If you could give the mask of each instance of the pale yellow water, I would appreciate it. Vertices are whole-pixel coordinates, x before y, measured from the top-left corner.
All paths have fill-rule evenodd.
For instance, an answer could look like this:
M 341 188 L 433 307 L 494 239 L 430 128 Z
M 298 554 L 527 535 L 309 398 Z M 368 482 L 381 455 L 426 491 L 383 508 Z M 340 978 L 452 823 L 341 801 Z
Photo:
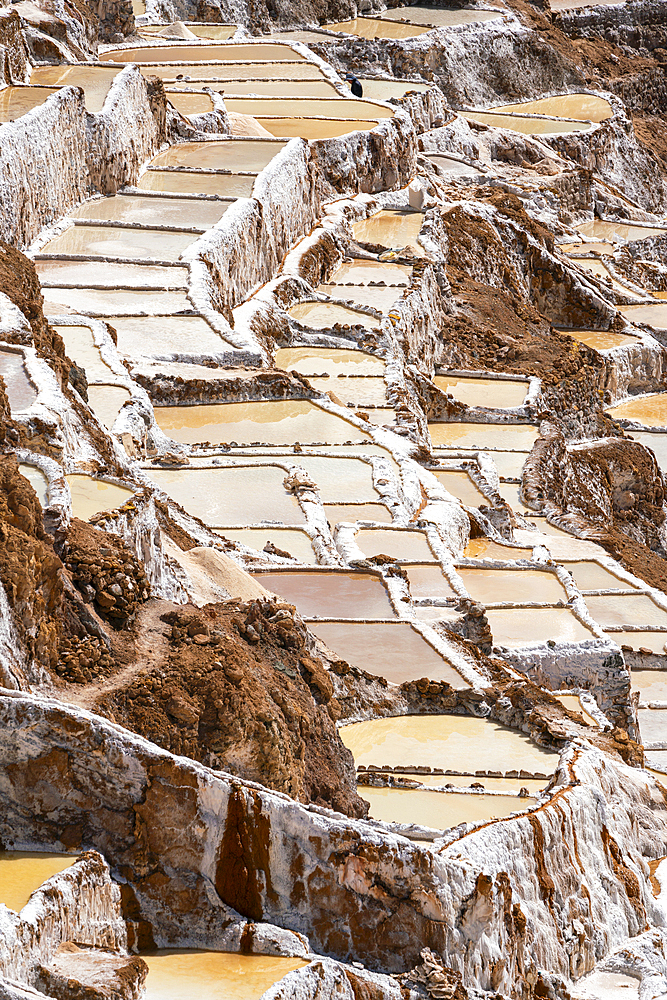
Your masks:
M 412 597 L 417 599 L 426 598 L 448 598 L 454 596 L 454 592 L 439 565 L 405 564 L 403 568 L 407 570 L 409 581 L 409 586 Z
M 196 316 L 157 316 L 141 317 L 109 316 L 108 321 L 118 333 L 117 345 L 120 353 L 134 357 L 138 354 L 153 355 L 159 358 L 172 353 L 183 355 L 193 354 L 197 355 L 218 354 L 230 346 L 203 320 Z
M 456 376 L 438 375 L 432 378 L 436 386 L 444 392 L 449 393 L 456 399 L 468 405 L 492 408 L 508 408 L 522 406 L 528 389 L 528 382 L 516 380 L 504 380 L 480 378 L 468 378 Z
M 507 478 L 521 479 L 523 468 L 527 455 L 520 452 L 493 452 L 491 457 L 497 469 L 499 476 Z
M 431 85 L 427 83 L 421 83 L 398 80 L 387 80 L 374 78 L 358 77 L 363 89 L 363 96 L 374 100 L 388 100 L 392 98 L 399 98 L 409 92 L 426 92 Z
M 667 228 L 654 228 L 615 221 L 608 221 L 597 219 L 581 224 L 576 228 L 584 235 L 596 238 L 626 241 L 633 241 L 659 235 L 667 232 Z
M 232 61 L 297 61 L 305 58 L 292 48 L 284 44 L 250 43 L 252 44 L 221 44 L 159 45 L 109 50 L 104 55 L 104 60 L 122 63 L 135 62 L 147 63 L 158 62 L 191 62 L 221 60 Z
M 26 464 L 19 464 L 19 471 L 30 483 L 38 497 L 43 508 L 47 505 L 48 495 L 48 482 L 46 477 L 42 471 L 38 467 Z
M 632 670 L 631 675 L 632 689 L 640 692 L 641 700 L 648 702 L 655 701 L 667 701 L 667 671 L 643 670 Z M 664 640 L 667 641 L 667 633 L 663 633 Z
M 667 611 L 659 608 L 647 595 L 635 595 L 613 596 L 587 596 L 585 601 L 592 617 L 603 627 L 618 626 L 622 627 L 627 624 L 637 627 L 644 627 L 667 626 Z
M 667 740 L 667 710 L 661 709 L 639 709 L 637 713 L 637 717 L 639 725 L 641 742 L 646 743 L 662 742 Z
M 67 288 L 44 288 L 44 313 L 50 316 L 64 315 L 70 312 L 90 316 L 111 316 L 120 312 L 131 315 L 148 314 L 163 314 L 192 310 L 192 304 L 185 292 L 161 292 L 150 290 Z
M 324 507 L 327 520 L 332 527 L 341 522 L 354 522 L 358 520 L 391 523 L 392 519 L 391 514 L 384 505 L 371 503 L 363 504 L 345 504 L 325 503 Z
M 366 313 L 360 312 L 341 305 L 325 302 L 302 302 L 291 306 L 288 311 L 290 316 L 303 325 L 316 329 L 326 329 L 337 324 L 346 325 L 360 325 L 367 329 L 376 329 L 380 327 L 381 320 Z
M 573 259 L 573 262 L 582 269 L 602 279 L 605 283 L 610 284 L 617 292 L 628 295 L 632 295 L 631 291 L 619 282 L 614 279 L 606 265 L 600 259 Z
M 85 326 L 55 326 L 54 329 L 62 336 L 65 346 L 67 356 L 85 369 L 88 380 L 107 380 L 114 374 L 107 364 L 103 361 L 99 348 L 95 346 L 91 329 Z
M 446 624 L 457 620 L 461 616 L 454 608 L 448 607 L 442 607 L 427 605 L 421 606 L 414 606 L 413 611 L 418 621 L 430 624 L 440 621 Z
M 437 715 L 433 716 L 406 716 L 372 720 L 343 727 L 339 730 L 342 741 L 352 753 L 357 765 L 422 766 L 449 768 L 461 771 L 496 770 L 503 772 L 512 769 L 550 773 L 558 762 L 558 754 L 535 745 L 526 736 L 492 721 L 468 716 Z
M 50 95 L 58 91 L 47 87 L 41 88 L 26 86 L 10 86 L 0 90 L 0 122 L 8 122 L 16 120 L 35 108 L 43 104 Z
M 0 851 L 0 902 L 15 912 L 20 912 L 27 902 L 32 892 L 39 888 L 45 880 L 69 867 L 77 860 L 76 856 L 63 854 L 12 851 Z
M 667 328 L 667 302 L 653 305 L 641 305 L 621 306 L 620 310 L 626 318 L 632 322 L 639 323 L 643 323 L 658 329 L 663 329 Z
M 403 295 L 404 289 L 391 286 L 354 285 L 344 284 L 323 284 L 318 286 L 317 291 L 332 298 L 337 298 L 351 303 L 355 306 L 369 306 L 384 313 Z
M 532 549 L 501 545 L 490 539 L 481 537 L 470 539 L 468 544 L 464 552 L 465 557 L 470 558 L 507 560 L 532 559 Z
M 366 433 L 339 417 L 329 413 L 306 400 L 271 401 L 185 406 L 158 407 L 155 412 L 157 423 L 166 434 L 180 442 L 193 443 L 207 440 L 216 443 L 236 441 L 251 444 L 257 441 L 269 444 L 292 444 L 297 441 L 343 442 L 367 437 Z
M 595 726 L 597 725 L 594 719 L 582 706 L 578 695 L 553 695 L 565 708 L 574 713 L 578 713 L 583 716 L 585 724 Z
M 216 195 L 222 198 L 230 198 L 247 197 L 251 195 L 255 181 L 255 176 L 241 176 L 237 174 L 211 174 L 180 171 L 175 172 L 150 169 L 140 177 L 136 185 L 140 190 L 182 194 L 201 194 Z
M 517 608 L 492 610 L 486 611 L 493 634 L 494 644 L 512 648 L 516 648 L 536 642 L 545 642 L 549 639 L 566 642 L 578 642 L 594 638 L 593 633 L 577 620 L 568 608 Z
M 468 448 L 472 447 L 523 450 L 531 450 L 538 435 L 538 428 L 532 425 L 512 424 L 485 424 L 469 422 L 449 422 L 439 423 L 429 422 L 428 427 L 434 447 Z
M 381 554 L 388 555 L 398 560 L 425 561 L 435 561 L 435 557 L 428 543 L 425 532 L 396 529 L 362 529 L 355 535 L 355 541 L 366 557 L 376 556 Z
M 101 269 L 98 261 L 60 260 L 47 259 L 35 261 L 37 273 L 42 283 L 62 283 L 85 286 L 92 285 L 116 288 L 120 286 L 138 287 L 149 286 L 164 289 L 187 288 L 188 270 L 184 265 L 169 265 L 165 266 L 149 264 L 106 262 Z
M 289 571 L 254 574 L 262 586 L 295 605 L 302 617 L 392 619 L 394 615 L 385 587 L 379 578 L 361 573 Z
M 246 95 L 293 97 L 337 97 L 338 93 L 333 85 L 325 80 L 250 80 L 246 82 L 224 81 L 224 96 L 248 96 Z
M 594 561 L 579 561 L 577 562 L 563 562 L 564 568 L 570 572 L 580 590 L 630 589 L 633 585 L 621 579 Z
M 634 1000 L 638 997 L 639 985 L 639 980 L 623 974 L 596 971 L 578 982 L 572 990 L 572 1000 Z M 591 5 L 605 5 L 618 2 L 618 0 L 550 0 L 551 10 L 562 10 Z
M 516 510 L 523 506 L 520 495 L 520 487 L 518 484 L 501 482 L 498 487 L 498 493 L 512 508 Z
M 382 20 L 400 20 L 405 19 L 413 24 L 442 27 L 468 24 L 496 19 L 503 16 L 500 11 L 481 10 L 451 9 L 415 5 L 398 7 L 382 12 Z
M 237 25 L 233 24 L 203 24 L 195 22 L 184 22 L 186 27 L 194 34 L 202 38 L 206 38 L 216 40 L 227 40 L 237 31 Z M 165 25 L 143 25 L 140 30 L 141 35 L 160 33 L 164 31 Z
M 524 810 L 534 804 L 534 799 L 515 796 L 493 796 L 452 792 L 447 793 L 417 789 L 409 790 L 360 786 L 357 792 L 371 805 L 369 818 L 389 823 L 413 824 L 438 830 L 446 830 L 465 822 L 471 823 L 505 817 L 512 813 Z
M 170 64 L 165 61 L 161 64 L 152 65 L 146 69 L 146 75 L 156 75 L 167 83 L 194 90 L 200 90 L 213 84 L 212 89 L 223 93 L 227 83 L 248 80 L 318 80 L 323 78 L 322 70 L 312 62 L 292 62 L 288 60 L 277 62 L 232 62 L 184 64 L 174 63 Z
M 232 203 L 223 201 L 170 198 L 156 196 L 116 195 L 117 196 L 87 202 L 69 214 L 75 218 L 138 223 L 144 226 L 156 225 L 190 228 L 207 229 L 220 220 Z
M 388 248 L 394 248 L 411 247 L 417 255 L 423 255 L 424 250 L 417 238 L 424 220 L 424 213 L 404 211 L 384 210 L 352 224 L 351 228 L 355 240 L 367 243 L 378 244 Z
M 558 245 L 558 249 L 563 253 L 569 255 L 573 254 L 576 255 L 584 253 L 593 253 L 601 255 L 609 255 L 613 254 L 615 248 L 615 244 L 608 242 L 591 242 L 581 243 L 562 244 Z
M 309 381 L 312 387 L 321 392 L 334 395 L 337 401 L 345 404 L 349 402 L 357 406 L 386 406 L 386 384 L 383 378 L 370 376 L 360 377 L 349 377 L 345 376 L 320 378 L 310 376 Z
M 213 469 L 186 470 L 166 469 L 151 469 L 149 475 L 156 485 L 189 512 L 211 526 L 251 524 L 263 521 L 281 521 L 288 524 L 303 523 L 304 516 L 296 498 L 284 489 L 283 483 L 286 473 L 275 466 L 242 466 Z
M 500 791 L 506 794 L 516 793 L 522 786 L 532 793 L 538 793 L 545 787 L 546 783 L 545 779 L 516 778 L 503 778 L 477 777 L 470 775 L 418 774 L 408 774 L 407 777 L 418 781 L 426 787 L 435 788 L 451 784 L 458 788 L 468 788 L 473 783 L 483 785 L 485 791 Z M 358 793 L 363 794 L 361 786 Z
M 191 94 L 181 93 L 171 90 L 167 94 L 168 101 L 182 114 L 186 116 L 201 114 L 205 114 L 213 111 L 213 103 L 211 98 L 208 94 L 202 93 L 193 93 Z
M 383 38 L 404 39 L 415 37 L 426 32 L 430 28 L 390 22 L 376 18 L 368 18 L 360 17 L 350 20 L 323 25 L 329 31 L 354 35 L 369 39 Z
M 349 119 L 287 118 L 265 118 L 259 117 L 255 120 L 271 134 L 279 138 L 290 138 L 299 137 L 309 141 L 334 138 L 349 134 L 358 130 L 369 131 L 377 126 L 378 120 Z
M 277 350 L 275 357 L 275 366 L 279 369 L 297 371 L 305 375 L 314 375 L 327 373 L 333 376 L 354 374 L 355 375 L 380 375 L 384 372 L 385 362 L 381 359 L 361 351 L 340 349 L 304 347 L 292 347 Z
M 482 503 L 488 504 L 488 500 L 477 488 L 466 472 L 447 471 L 434 471 L 433 473 L 438 480 L 447 492 L 456 497 L 468 506 L 478 506 Z
M 148 965 L 149 973 L 146 982 L 145 1000 L 188 1000 L 194 996 L 212 1000 L 258 1000 L 271 986 L 293 970 L 304 967 L 307 963 L 300 959 L 192 950 L 162 950 L 154 953 L 145 953 L 141 956 Z
M 309 565 L 315 565 L 317 562 L 310 538 L 305 532 L 297 530 L 276 528 L 260 528 L 230 529 L 225 528 L 217 530 L 217 533 L 232 541 L 241 543 L 257 550 L 263 550 L 267 543 L 271 543 L 282 552 L 286 552 L 303 563 Z
M 111 430 L 123 404 L 130 399 L 130 392 L 126 389 L 118 386 L 100 385 L 88 385 L 88 401 L 95 414 L 108 430 Z
M 109 226 L 100 227 L 93 225 L 71 227 L 47 243 L 43 249 L 43 253 L 66 254 L 82 254 L 101 257 L 151 258 L 168 261 L 177 260 L 181 254 L 196 238 L 194 234 L 166 232 L 148 229 L 138 230 Z
M 150 165 L 154 167 L 167 166 L 180 166 L 194 168 L 253 171 L 261 171 L 274 157 L 284 147 L 283 143 L 259 139 L 228 139 L 223 141 L 197 142 L 175 145 L 154 157 Z
M 329 119 L 354 119 L 363 120 L 380 117 L 386 118 L 394 116 L 391 110 L 372 102 L 353 98 L 349 99 L 337 97 L 329 99 L 312 100 L 308 98 L 295 99 L 285 98 L 233 98 L 225 102 L 229 111 L 252 116 L 262 120 L 266 117 L 294 118 L 323 117 Z
M 626 418 L 634 420 L 649 426 L 667 426 L 667 393 L 657 393 L 650 395 L 633 398 L 610 408 L 606 411 L 612 416 L 618 418 Z M 667 311 L 664 316 L 667 318 Z
M 343 263 L 331 276 L 331 282 L 340 285 L 350 282 L 354 285 L 359 285 L 375 283 L 384 283 L 388 285 L 409 286 L 412 269 L 411 266 L 399 264 L 357 259 L 349 262 Z
M 485 604 L 500 603 L 554 603 L 568 599 L 563 588 L 555 575 L 546 571 L 523 569 L 512 570 L 504 569 L 489 569 L 460 567 L 458 571 L 466 588 L 474 600 Z
M 621 346 L 635 345 L 640 343 L 637 337 L 617 334 L 604 331 L 566 330 L 561 331 L 561 332 L 586 345 L 596 350 L 601 351 L 609 350 Z
M 17 413 L 27 410 L 37 400 L 37 391 L 28 377 L 22 355 L 8 350 L 0 349 L 0 375 L 4 380 L 11 411 Z
M 519 115 L 496 114 L 474 111 L 476 112 L 460 112 L 461 116 L 467 120 L 476 122 L 498 128 L 508 129 L 525 134 L 549 134 L 566 133 L 589 130 L 591 127 L 588 123 L 551 118 L 545 119 L 523 117 Z
M 373 486 L 372 469 L 371 465 L 358 459 L 338 457 L 326 457 L 295 455 L 292 461 L 302 467 L 317 484 L 322 502 L 376 501 L 379 497 Z
M 578 539 L 568 532 L 554 525 L 547 521 L 546 517 L 537 516 L 531 513 L 529 523 L 535 523 L 537 530 L 546 535 L 572 540 L 576 543 Z M 537 538 L 535 544 L 539 544 Z
M 640 632 L 616 631 L 618 632 L 607 632 L 608 638 L 612 640 L 619 645 L 629 645 L 633 650 L 638 650 L 642 647 L 646 648 L 660 655 L 665 654 L 667 641 L 667 632 L 652 632 L 652 631 Z
M 86 109 L 91 113 L 97 113 L 102 110 L 109 88 L 116 75 L 120 72 L 119 68 L 94 67 L 87 65 L 51 65 L 34 67 L 29 78 L 31 85 L 53 85 L 82 87 L 84 91 Z
M 133 496 L 133 491 L 89 476 L 76 474 L 65 476 L 72 498 L 72 512 L 73 516 L 86 521 L 99 512 L 113 509 L 123 504 Z
M 339 658 L 396 684 L 427 677 L 432 680 L 445 681 L 457 690 L 469 686 L 459 673 L 414 629 L 408 623 L 398 623 L 322 622 L 311 628 Z
M 545 115 L 586 120 L 599 123 L 613 116 L 613 111 L 608 101 L 593 94 L 574 93 L 499 107 L 494 107 L 493 111 Z

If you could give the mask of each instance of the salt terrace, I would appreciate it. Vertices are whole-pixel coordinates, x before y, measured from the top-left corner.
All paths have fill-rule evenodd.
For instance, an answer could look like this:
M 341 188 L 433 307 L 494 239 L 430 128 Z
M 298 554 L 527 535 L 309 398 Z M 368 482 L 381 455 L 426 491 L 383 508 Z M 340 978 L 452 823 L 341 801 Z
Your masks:
M 667 15 L 659 1 L 522 3 L 253 5 L 142 0 L 72 7 L 26 1 L 0 9 L 3 85 L 0 89 L 0 534 L 0 997 L 311 1000 L 667 997 L 667 868 L 667 491 L 667 186 L 663 134 Z

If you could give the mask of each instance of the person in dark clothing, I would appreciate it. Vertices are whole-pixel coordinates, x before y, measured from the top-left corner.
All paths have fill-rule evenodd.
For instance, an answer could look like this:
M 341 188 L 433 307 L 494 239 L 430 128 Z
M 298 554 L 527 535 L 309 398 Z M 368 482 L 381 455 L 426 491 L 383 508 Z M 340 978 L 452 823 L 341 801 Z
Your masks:
M 350 84 L 351 93 L 356 97 L 359 98 L 363 96 L 363 89 L 361 84 L 357 77 L 350 73 L 345 74 L 345 78 Z

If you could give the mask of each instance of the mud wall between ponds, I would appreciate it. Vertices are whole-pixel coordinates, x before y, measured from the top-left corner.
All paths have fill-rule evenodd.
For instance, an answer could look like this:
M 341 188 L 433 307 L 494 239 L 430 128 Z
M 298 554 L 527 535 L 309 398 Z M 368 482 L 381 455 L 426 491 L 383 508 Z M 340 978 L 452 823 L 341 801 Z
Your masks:
M 461 828 L 434 853 L 402 838 L 316 807 L 302 807 L 282 795 L 176 757 L 92 714 L 28 695 L 0 695 L 0 838 L 9 847 L 96 848 L 105 854 L 116 876 L 125 882 L 126 911 L 138 933 L 160 945 L 238 949 L 244 916 L 308 935 L 318 951 L 396 973 L 415 965 L 422 947 L 431 947 L 472 984 L 521 996 L 527 981 L 534 993 L 544 968 L 578 978 L 625 938 L 643 931 L 647 918 L 659 922 L 648 879 L 648 859 L 659 854 L 667 832 L 667 808 L 654 779 L 578 741 L 563 756 L 550 801 L 529 813 L 476 828 L 460 842 Z M 568 933 L 575 916 L 582 928 L 579 936 Z

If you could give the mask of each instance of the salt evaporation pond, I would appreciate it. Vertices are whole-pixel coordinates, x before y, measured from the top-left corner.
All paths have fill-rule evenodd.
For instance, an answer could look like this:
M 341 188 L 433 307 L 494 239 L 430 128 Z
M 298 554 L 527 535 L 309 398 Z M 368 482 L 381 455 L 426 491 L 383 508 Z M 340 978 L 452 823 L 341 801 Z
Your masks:
M 120 71 L 120 67 L 112 68 L 100 67 L 85 65 L 59 65 L 37 66 L 32 69 L 30 76 L 30 85 L 45 85 L 74 86 L 83 88 L 85 97 L 85 105 L 88 112 L 93 113 L 99 113 L 102 109 L 109 89 L 113 80 Z
M 42 507 L 46 507 L 48 498 L 48 479 L 39 467 L 21 463 L 18 468 L 21 475 L 29 481 L 35 492 L 39 500 Z
M 667 232 L 667 228 L 657 228 L 628 223 L 596 219 L 582 224 L 577 227 L 578 231 L 583 235 L 595 238 L 626 241 L 634 241 L 661 235 Z
M 181 194 L 215 195 L 221 198 L 232 198 L 247 197 L 251 195 L 255 181 L 255 175 L 243 176 L 238 174 L 210 173 L 202 173 L 194 171 L 169 171 L 150 168 L 139 179 L 136 186 L 141 190 Z
M 455 593 L 441 569 L 440 564 L 412 564 L 404 563 L 403 567 L 408 573 L 410 590 L 412 597 L 417 599 L 428 598 L 447 598 L 454 597 Z
M 261 121 L 275 117 L 289 119 L 320 117 L 333 120 L 366 120 L 372 117 L 392 118 L 394 114 L 394 110 L 366 100 L 351 98 L 342 98 L 337 95 L 333 98 L 327 99 L 293 98 L 233 98 L 224 101 L 229 111 L 252 116 Z
M 330 281 L 340 286 L 350 282 L 354 285 L 380 283 L 391 285 L 408 287 L 412 271 L 411 266 L 386 262 L 357 259 L 342 263 L 331 276 Z
M 35 266 L 43 287 L 53 284 L 71 284 L 77 286 L 91 285 L 114 288 L 122 286 L 133 287 L 152 287 L 163 290 L 186 289 L 188 280 L 188 266 L 178 264 L 162 265 L 139 263 L 124 263 L 105 261 L 104 267 L 100 269 L 99 261 L 65 260 L 47 259 L 36 259 Z
M 47 98 L 58 91 L 47 87 L 19 86 L 7 86 L 0 91 L 0 122 L 9 122 L 14 121 L 45 102 Z
M 593 94 L 585 93 L 572 93 L 493 108 L 495 112 L 523 113 L 545 115 L 555 117 L 581 119 L 599 123 L 613 116 L 613 110 L 608 101 Z
M 166 314 L 192 310 L 192 305 L 185 292 L 176 291 L 168 292 L 149 290 L 70 288 L 52 287 L 44 289 L 44 312 L 50 316 L 72 313 L 90 316 L 110 316 L 119 313 L 139 315 L 144 314 Z
M 450 174 L 453 176 L 470 176 L 479 174 L 479 169 L 475 167 L 448 156 L 434 153 L 430 151 L 425 151 L 424 155 L 438 168 L 440 172 Z
M 583 708 L 578 695 L 558 695 L 553 695 L 565 708 L 574 713 L 578 713 L 582 715 L 586 725 L 590 725 L 597 726 L 595 719 Z
M 656 393 L 629 399 L 606 410 L 609 415 L 615 418 L 624 418 L 633 420 L 649 426 L 667 426 L 667 393 Z
M 325 329 L 338 324 L 345 326 L 361 326 L 367 329 L 378 329 L 382 323 L 379 318 L 370 315 L 339 304 L 328 302 L 313 302 L 298 303 L 290 307 L 288 311 L 290 316 L 302 325 L 316 329 Z
M 571 990 L 572 1000 L 636 1000 L 639 994 L 639 979 L 618 973 L 596 971 L 580 980 L 576 984 Z M 552 10 L 564 10 L 587 5 L 582 2 L 573 2 L 573 0 L 550 0 Z M 589 3 L 598 5 L 618 2 L 618 0 L 589 0 Z
M 0 353 L 0 375 L 4 380 L 11 411 L 17 413 L 27 411 L 37 398 L 37 391 L 29 379 L 25 367 L 24 359 L 22 354 L 8 350 L 2 349 Z
M 146 229 L 130 229 L 112 226 L 98 226 L 89 224 L 73 226 L 66 230 L 47 243 L 43 249 L 43 253 L 56 254 L 79 254 L 98 257 L 147 258 L 169 261 L 177 260 L 185 249 L 196 239 L 195 234 Z
M 270 544 L 305 564 L 314 566 L 317 562 L 310 538 L 304 531 L 285 528 L 255 528 L 233 529 L 222 528 L 216 532 L 228 539 L 245 545 L 256 550 L 263 550 L 266 545 Z
M 191 997 L 203 997 L 207 1000 L 258 1000 L 271 986 L 293 970 L 304 967 L 307 963 L 301 959 L 195 950 L 169 950 L 141 954 L 150 971 L 145 984 L 145 1000 L 184 1000 Z
M 255 578 L 266 589 L 275 593 L 281 598 L 295 605 L 302 617 L 389 619 L 395 617 L 386 589 L 379 578 L 360 573 L 297 571 L 280 571 L 255 574 Z
M 214 82 L 212 89 L 224 90 L 228 82 L 254 80 L 274 81 L 278 83 L 284 79 L 299 80 L 320 80 L 324 78 L 322 71 L 315 63 L 302 61 L 298 62 L 283 61 L 275 62 L 231 62 L 206 63 L 198 62 L 193 65 L 175 63 L 169 64 L 165 61 L 161 64 L 153 64 L 147 71 L 147 75 L 156 75 L 173 86 L 184 87 L 194 90 L 201 90 Z M 222 86 L 217 87 L 216 82 Z
M 316 377 L 310 376 L 309 381 L 312 387 L 322 393 L 333 393 L 339 402 L 345 404 L 350 403 L 356 406 L 386 406 L 386 384 L 383 378 L 368 376 L 359 378 L 342 376 L 336 377 Z
M 88 385 L 88 402 L 95 414 L 108 430 L 111 429 L 122 407 L 131 397 L 130 392 L 126 389 L 118 386 L 100 385 Z
M 384 372 L 385 362 L 381 359 L 361 351 L 342 349 L 300 347 L 281 348 L 275 354 L 275 367 L 283 370 L 296 371 L 307 376 L 327 373 L 332 376 L 345 375 L 380 375 Z
M 525 569 L 494 569 L 462 567 L 457 570 L 466 588 L 474 600 L 484 604 L 503 603 L 554 603 L 567 600 L 567 596 L 556 575 L 545 571 Z
M 108 316 L 109 322 L 117 332 L 117 345 L 119 353 L 133 357 L 139 354 L 169 359 L 173 355 L 180 357 L 190 355 L 198 356 L 218 355 L 230 346 L 199 316 L 149 316 L 145 317 L 117 316 Z M 202 409 L 202 407 L 192 407 L 192 409 Z
M 268 139 L 235 139 L 231 138 L 221 141 L 184 143 L 172 146 L 165 151 L 156 155 L 151 162 L 151 167 L 172 166 L 225 170 L 262 171 L 286 143 Z
M 415 25 L 396 23 L 375 18 L 359 17 L 345 21 L 322 25 L 329 31 L 355 35 L 362 38 L 371 39 L 383 38 L 387 39 L 406 39 L 418 36 L 428 31 L 429 27 L 420 27 Z
M 357 790 L 360 796 L 370 803 L 370 818 L 388 823 L 413 824 L 437 830 L 450 829 L 464 822 L 472 823 L 497 819 L 509 816 L 513 812 L 522 811 L 535 804 L 535 799 L 513 795 L 493 795 L 431 791 L 418 789 L 408 790 L 359 786 Z
M 530 451 L 538 435 L 538 428 L 532 425 L 520 424 L 500 424 L 465 422 L 429 422 L 428 427 L 432 442 L 434 447 L 471 448 Z
M 591 590 L 599 590 L 628 589 L 634 586 L 632 583 L 622 580 L 617 576 L 594 561 L 581 561 L 573 562 L 563 561 L 563 565 L 572 575 L 579 589 L 584 591 Z
M 423 254 L 423 248 L 418 242 L 417 238 L 422 226 L 424 219 L 423 213 L 397 210 L 383 210 L 367 218 L 353 223 L 351 227 L 354 239 L 361 242 L 381 245 L 390 248 L 410 247 L 418 254 Z
M 238 27 L 236 24 L 214 24 L 192 22 L 186 21 L 184 26 L 195 35 L 202 38 L 206 38 L 214 40 L 226 40 L 232 37 Z M 168 30 L 171 25 L 154 24 L 152 25 L 142 25 L 139 30 L 141 35 L 157 35 L 168 36 Z
M 316 483 L 322 502 L 373 501 L 378 499 L 377 491 L 373 488 L 372 468 L 370 464 L 359 459 L 339 457 L 326 457 L 295 455 L 292 461 L 304 469 Z
M 398 684 L 425 677 L 435 681 L 445 681 L 458 690 L 469 686 L 460 674 L 408 623 L 367 623 L 347 622 L 322 622 L 312 627 L 312 631 L 341 659 L 393 683 Z
M 382 554 L 389 555 L 398 560 L 426 561 L 434 561 L 435 557 L 428 543 L 427 537 L 424 532 L 419 531 L 396 529 L 361 529 L 355 536 L 355 542 L 367 558 Z
M 370 503 L 360 504 L 348 503 L 344 504 L 330 503 L 324 503 L 325 516 L 332 527 L 341 522 L 352 523 L 358 521 L 366 521 L 386 523 L 391 523 L 392 519 L 391 513 L 384 505 Z
M 471 24 L 501 18 L 504 14 L 499 10 L 451 9 L 417 5 L 407 5 L 393 8 L 382 13 L 382 20 L 406 20 L 414 24 L 439 27 Z
M 98 513 L 116 508 L 128 501 L 134 494 L 132 490 L 89 476 L 81 474 L 72 474 L 65 477 L 70 490 L 72 501 L 72 516 L 86 521 Z
M 304 522 L 304 515 L 295 496 L 284 490 L 283 481 L 288 474 L 280 467 L 268 465 L 250 465 L 211 469 L 151 469 L 149 475 L 156 485 L 190 513 L 211 526 L 238 525 L 258 523 L 264 521 L 298 524 Z
M 642 743 L 661 743 L 667 740 L 667 710 L 646 708 L 638 710 L 637 715 Z
M 233 202 L 187 198 L 178 198 L 143 195 L 127 195 L 123 194 L 87 202 L 69 214 L 72 218 L 111 221 L 139 224 L 143 226 L 159 225 L 206 230 L 219 221 Z
M 619 334 L 604 331 L 586 330 L 561 330 L 561 332 L 586 345 L 598 351 L 605 351 L 620 347 L 639 344 L 642 342 L 636 337 L 631 335 Z
M 528 390 L 528 382 L 521 380 L 509 380 L 482 378 L 463 377 L 452 375 L 436 375 L 433 379 L 434 384 L 445 393 L 449 393 L 456 399 L 470 406 L 477 406 L 491 408 L 509 408 L 522 406 Z
M 609 595 L 605 596 L 586 596 L 585 601 L 591 615 L 603 628 L 616 626 L 621 627 L 628 625 L 636 627 L 667 627 L 667 611 L 659 607 L 648 595 L 635 594 L 620 596 Z
M 209 113 L 215 110 L 211 96 L 203 92 L 193 93 L 180 92 L 173 90 L 169 90 L 167 99 L 176 109 L 186 116 Z
M 591 127 L 587 122 L 571 121 L 554 118 L 534 118 L 520 115 L 498 114 L 490 112 L 475 112 L 460 112 L 461 116 L 467 120 L 494 127 L 512 130 L 520 133 L 532 135 L 541 134 L 565 134 L 580 131 L 588 131 Z
M 13 851 L 0 851 L 0 902 L 17 913 L 25 906 L 32 892 L 39 888 L 45 880 L 63 871 L 72 865 L 77 859 L 75 855 Z
M 322 284 L 317 287 L 317 291 L 332 298 L 338 298 L 358 306 L 367 306 L 385 313 L 402 294 L 403 290 L 394 286 L 351 285 L 347 284 Z
M 532 548 L 524 548 L 502 545 L 486 537 L 470 538 L 464 553 L 465 558 L 478 559 L 512 560 L 531 559 L 533 552 Z
M 471 784 L 482 785 L 485 791 L 499 791 L 509 794 L 516 793 L 521 787 L 525 788 L 531 793 L 537 793 L 543 790 L 547 783 L 546 779 L 535 779 L 520 777 L 513 778 L 464 775 L 438 774 L 406 774 L 401 770 L 400 774 L 418 781 L 424 786 L 430 788 L 435 788 L 452 785 L 458 788 L 469 788 Z M 521 800 L 526 803 L 526 798 Z
M 638 632 L 618 630 L 620 631 L 607 632 L 608 638 L 612 640 L 619 645 L 628 645 L 634 650 L 645 648 L 660 655 L 664 655 L 667 651 L 666 647 L 667 643 L 667 632 L 657 631 L 642 631 Z
M 492 456 L 492 460 L 496 467 L 499 476 L 504 478 L 521 479 L 523 468 L 527 455 L 519 452 L 499 452 L 495 451 Z
M 481 503 L 488 504 L 488 500 L 465 472 L 431 470 L 433 474 L 448 493 L 457 498 L 466 505 L 477 507 Z
M 662 302 L 654 304 L 621 306 L 620 310 L 627 319 L 634 323 L 643 323 L 658 329 L 667 329 L 667 302 Z
M 225 99 L 228 95 L 237 96 L 267 96 L 274 97 L 278 95 L 282 97 L 338 97 L 338 92 L 333 85 L 325 80 L 312 79 L 296 80 L 252 80 L 237 82 L 225 81 L 224 86 Z
M 148 64 L 155 62 L 184 62 L 215 61 L 219 60 L 256 62 L 265 61 L 301 61 L 306 57 L 287 45 L 271 43 L 255 43 L 253 44 L 194 44 L 184 45 L 174 44 L 112 49 L 104 53 L 105 61 Z
M 320 408 L 306 400 L 271 400 L 258 402 L 212 404 L 185 406 L 155 407 L 156 420 L 165 434 L 182 443 L 195 443 L 207 440 L 216 443 L 237 441 L 249 444 L 260 442 L 268 444 L 292 444 L 296 442 L 313 441 L 344 443 L 349 440 L 367 438 L 367 434 L 345 420 Z
M 492 769 L 503 772 L 522 769 L 532 773 L 551 773 L 559 761 L 558 754 L 537 746 L 525 735 L 490 720 L 460 715 L 415 716 L 411 715 L 371 720 L 344 726 L 339 731 L 342 741 L 353 754 L 356 766 L 369 765 L 396 767 L 415 766 L 435 767 L 473 773 L 478 770 Z
M 369 131 L 375 128 L 378 124 L 378 120 L 350 120 L 346 121 L 338 119 L 299 119 L 257 118 L 258 123 L 276 137 L 292 138 L 296 137 L 311 141 L 335 138 L 346 135 L 358 130 Z
M 596 637 L 572 614 L 569 608 L 510 608 L 488 610 L 487 615 L 496 645 L 517 648 L 534 643 L 543 643 L 551 639 L 555 641 L 576 643 Z

